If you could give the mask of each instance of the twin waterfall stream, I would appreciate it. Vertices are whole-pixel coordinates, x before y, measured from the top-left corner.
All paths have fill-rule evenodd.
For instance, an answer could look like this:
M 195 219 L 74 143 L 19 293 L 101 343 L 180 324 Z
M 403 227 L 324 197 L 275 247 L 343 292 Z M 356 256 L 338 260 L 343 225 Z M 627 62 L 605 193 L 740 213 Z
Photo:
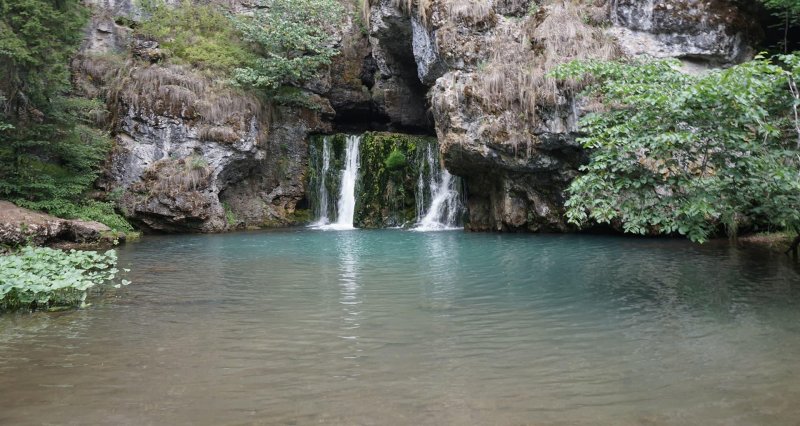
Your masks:
M 362 164 L 360 150 L 364 135 L 347 135 L 343 158 L 339 160 L 341 170 L 336 172 L 334 146 L 330 136 L 324 136 L 316 167 L 316 179 L 312 179 L 310 189 L 316 192 L 316 206 L 312 201 L 312 208 L 315 214 L 315 221 L 311 224 L 312 228 L 326 230 L 350 230 L 356 228 L 355 222 L 357 203 L 359 199 L 359 181 L 363 173 L 373 173 L 373 170 L 365 170 Z M 452 175 L 440 165 L 435 142 L 417 147 L 414 170 L 417 174 L 414 196 L 416 217 L 413 222 L 403 223 L 396 226 L 423 232 L 461 229 L 460 221 L 463 208 L 459 178 Z M 335 195 L 336 203 L 332 202 Z M 336 187 L 337 191 L 330 190 Z

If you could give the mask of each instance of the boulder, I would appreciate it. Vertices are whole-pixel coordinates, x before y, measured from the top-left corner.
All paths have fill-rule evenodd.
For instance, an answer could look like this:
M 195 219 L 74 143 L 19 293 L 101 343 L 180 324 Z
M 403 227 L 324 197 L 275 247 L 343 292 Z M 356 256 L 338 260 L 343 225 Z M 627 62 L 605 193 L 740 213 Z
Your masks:
M 125 240 L 125 235 L 115 233 L 107 226 L 99 222 L 63 219 L 43 213 L 21 208 L 7 201 L 0 201 L 0 246 L 16 246 L 30 244 L 39 246 L 80 247 L 86 248 L 111 245 Z

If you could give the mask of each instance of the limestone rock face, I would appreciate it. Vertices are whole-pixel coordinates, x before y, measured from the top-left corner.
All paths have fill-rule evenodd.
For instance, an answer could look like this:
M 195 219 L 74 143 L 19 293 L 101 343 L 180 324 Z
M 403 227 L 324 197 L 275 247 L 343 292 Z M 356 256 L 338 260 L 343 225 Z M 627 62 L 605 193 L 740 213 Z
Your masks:
M 110 117 L 115 146 L 104 175 L 97 184 L 115 199 L 127 218 L 147 231 L 170 232 L 216 232 L 242 227 L 293 224 L 296 205 L 304 196 L 305 157 L 308 133 L 330 130 L 330 125 L 322 121 L 324 117 L 330 118 L 334 112 L 327 100 L 313 93 L 303 92 L 307 107 L 282 107 L 265 105 L 253 96 L 243 93 L 195 72 L 189 67 L 160 64 L 164 56 L 156 42 L 131 38 L 129 31 L 114 31 L 99 44 L 97 37 L 109 23 L 105 16 L 124 16 L 129 19 L 138 19 L 137 10 L 128 0 L 96 0 L 94 18 L 81 54 L 73 61 L 74 81 L 79 90 L 88 96 L 109 98 Z M 107 54 L 120 51 L 132 53 L 134 60 Z
M 609 59 L 621 54 L 679 58 L 704 67 L 736 63 L 749 57 L 752 28 L 739 8 L 725 0 L 615 0 L 588 2 L 536 2 L 532 0 L 436 0 L 412 3 L 412 10 L 399 10 L 395 0 L 369 1 L 369 15 L 362 17 L 353 2 L 341 0 L 349 15 L 339 28 L 337 46 L 341 52 L 328 69 L 302 87 L 306 107 L 269 106 L 186 68 L 163 65 L 164 53 L 154 41 L 133 39 L 123 20 L 142 18 L 133 0 L 90 0 L 96 11 L 81 56 L 73 62 L 78 89 L 92 97 L 104 95 L 113 100 L 111 115 L 116 146 L 100 186 L 115 197 L 126 216 L 146 229 L 167 232 L 213 232 L 242 227 L 287 225 L 301 221 L 307 190 L 309 135 L 334 131 L 395 130 L 429 134 L 435 127 L 442 163 L 465 182 L 469 212 L 468 229 L 511 231 L 569 231 L 563 217 L 564 191 L 588 156 L 576 142 L 579 115 L 596 107 L 573 99 L 578 88 L 555 83 L 546 73 L 569 59 Z M 249 0 L 226 2 L 236 14 L 250 12 L 256 3 Z M 105 52 L 131 52 L 137 61 L 114 62 Z
M 571 59 L 610 59 L 622 54 L 680 58 L 703 67 L 740 62 L 751 55 L 749 22 L 736 6 L 723 0 L 618 0 L 577 5 L 568 1 L 536 6 L 525 2 L 509 0 L 495 3 L 488 9 L 457 7 L 470 2 L 435 2 L 427 12 L 430 21 L 416 35 L 415 55 L 421 78 L 436 79 L 430 94 L 442 158 L 448 170 L 466 180 L 469 215 L 468 229 L 508 231 L 565 231 L 570 229 L 564 218 L 565 190 L 589 156 L 575 141 L 578 135 L 576 122 L 584 111 L 596 108 L 573 99 L 577 88 L 555 82 L 546 75 L 554 67 Z
M 728 65 L 742 62 L 753 55 L 752 39 L 758 32 L 756 25 L 744 15 L 736 5 L 724 0 L 612 0 L 610 18 L 615 26 L 609 31 L 617 37 L 624 52 L 630 55 L 647 55 L 659 58 L 671 57 L 693 60 L 712 65 Z
M 397 9 L 387 0 L 382 0 L 371 8 L 369 28 L 369 39 L 371 47 L 371 53 L 377 69 L 377 76 L 372 90 L 373 96 L 396 128 L 416 129 L 421 130 L 432 127 L 432 123 L 427 115 L 425 98 L 427 89 L 418 78 L 418 66 L 414 56 L 412 18 Z

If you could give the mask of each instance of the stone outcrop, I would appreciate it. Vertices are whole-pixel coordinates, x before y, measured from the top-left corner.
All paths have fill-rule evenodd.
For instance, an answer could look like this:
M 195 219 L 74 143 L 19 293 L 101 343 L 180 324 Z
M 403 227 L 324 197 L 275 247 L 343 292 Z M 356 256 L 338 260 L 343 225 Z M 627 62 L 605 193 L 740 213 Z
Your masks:
M 111 245 L 125 240 L 125 234 L 116 234 L 107 226 L 97 222 L 89 221 L 63 219 L 19 207 L 9 202 L 0 200 L 0 246 L 16 246 L 31 244 L 39 246 L 47 245 L 61 247 L 90 247 Z
M 705 66 L 737 63 L 751 56 L 752 29 L 746 18 L 736 6 L 723 0 L 658 0 L 648 1 L 616 0 L 609 3 L 598 2 L 578 6 L 569 2 L 546 2 L 542 4 L 514 1 L 497 2 L 486 10 L 468 2 L 434 2 L 424 13 L 429 19 L 416 32 L 414 51 L 421 79 L 435 82 L 430 93 L 442 158 L 447 168 L 466 181 L 469 213 L 468 229 L 511 231 L 565 231 L 570 229 L 564 218 L 565 189 L 587 159 L 587 154 L 575 141 L 577 134 L 576 122 L 584 111 L 594 107 L 573 99 L 580 86 L 557 83 L 546 74 L 557 65 L 572 59 L 608 59 L 623 55 L 647 55 L 655 57 L 674 57 Z
M 745 16 L 735 4 L 724 1 L 698 0 L 612 0 L 610 18 L 615 25 L 609 30 L 620 40 L 620 45 L 627 55 L 647 55 L 659 58 L 678 58 L 711 66 L 730 65 L 749 59 L 753 54 L 752 42 L 759 32 L 757 25 Z
M 412 48 L 411 19 L 390 6 L 383 9 L 384 14 L 373 14 L 370 22 L 362 22 L 351 1 L 342 3 L 350 12 L 338 30 L 340 54 L 329 68 L 296 92 L 303 101 L 293 106 L 269 105 L 184 67 L 162 64 L 166 56 L 156 41 L 134 38 L 129 25 L 143 17 L 133 0 L 91 0 L 95 12 L 81 53 L 73 62 L 76 86 L 88 96 L 108 98 L 115 148 L 99 185 L 118 205 L 127 218 L 147 231 L 165 232 L 214 232 L 245 227 L 284 226 L 302 222 L 306 217 L 301 208 L 305 202 L 309 134 L 333 131 L 333 127 L 347 130 L 382 129 L 410 129 L 417 132 L 431 132 L 433 124 L 426 105 L 426 87 L 418 80 Z M 230 2 L 234 12 L 246 12 L 254 6 L 247 2 Z
M 333 117 L 334 112 L 328 100 L 310 91 L 298 91 L 302 106 L 267 106 L 253 96 L 202 75 L 187 67 L 160 64 L 164 56 L 156 42 L 133 38 L 117 24 L 113 33 L 102 30 L 111 24 L 104 16 L 118 12 L 117 18 L 138 19 L 136 8 L 124 0 L 111 4 L 96 4 L 96 15 L 83 51 L 73 62 L 76 86 L 88 96 L 108 98 L 115 148 L 99 186 L 114 198 L 127 218 L 147 231 L 168 232 L 217 232 L 236 228 L 289 225 L 295 223 L 297 204 L 303 199 L 308 134 L 329 131 L 331 125 L 322 119 Z M 131 53 L 128 59 L 114 52 Z M 319 91 L 329 90 L 322 81 Z
M 532 0 L 465 0 L 413 2 L 413 10 L 400 10 L 395 0 L 374 0 L 364 17 L 351 1 L 341 1 L 349 13 L 338 29 L 338 46 L 342 52 L 321 75 L 298 90 L 302 106 L 270 106 L 183 67 L 163 65 L 164 53 L 154 41 L 133 39 L 125 21 L 141 19 L 132 0 L 91 0 L 97 9 L 81 56 L 74 63 L 77 87 L 89 96 L 105 95 L 109 99 L 116 147 L 100 186 L 117 201 L 126 216 L 146 229 L 167 232 L 212 232 L 244 227 L 288 225 L 306 220 L 309 138 L 310 134 L 337 131 L 394 130 L 437 134 L 443 164 L 465 182 L 469 215 L 467 229 L 513 231 L 569 231 L 563 215 L 564 191 L 588 156 L 576 142 L 578 117 L 595 107 L 574 99 L 580 86 L 557 83 L 546 74 L 559 64 L 572 59 L 610 59 L 624 54 L 679 58 L 702 67 L 732 64 L 750 57 L 754 29 L 736 5 L 725 0 L 616 0 L 589 2 L 536 2 Z M 254 4 L 243 1 L 226 2 L 237 12 L 251 10 Z M 134 59 L 117 62 L 107 52 L 129 52 Z

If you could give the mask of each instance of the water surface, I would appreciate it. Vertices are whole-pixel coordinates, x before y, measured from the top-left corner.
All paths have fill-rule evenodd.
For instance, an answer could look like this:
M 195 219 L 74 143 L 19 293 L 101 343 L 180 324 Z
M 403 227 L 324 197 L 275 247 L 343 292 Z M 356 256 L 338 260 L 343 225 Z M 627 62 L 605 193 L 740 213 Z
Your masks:
M 471 424 L 797 425 L 800 420 L 800 280 L 797 270 L 781 259 L 722 245 L 697 246 L 678 241 L 589 236 L 536 236 L 394 231 L 321 231 L 299 230 L 206 236 L 149 237 L 120 249 L 120 263 L 132 267 L 130 286 L 95 299 L 87 310 L 55 314 L 21 314 L 0 316 L 0 424 L 240 425 L 245 424 Z

